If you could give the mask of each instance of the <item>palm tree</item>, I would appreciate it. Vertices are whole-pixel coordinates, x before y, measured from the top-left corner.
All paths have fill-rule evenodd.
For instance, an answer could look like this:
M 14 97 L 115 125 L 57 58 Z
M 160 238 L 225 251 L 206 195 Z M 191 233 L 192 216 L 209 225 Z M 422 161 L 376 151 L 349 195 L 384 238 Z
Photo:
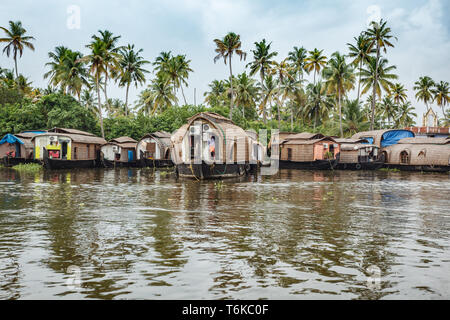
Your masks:
M 360 97 L 361 77 L 361 72 L 363 64 L 368 63 L 370 54 L 374 53 L 375 49 L 371 48 L 371 45 L 368 39 L 364 33 L 362 33 L 356 38 L 354 38 L 356 44 L 355 45 L 348 43 L 346 44 L 349 48 L 350 54 L 349 52 L 348 56 L 355 59 L 352 62 L 354 65 L 359 67 L 359 71 L 358 92 L 357 98 L 359 101 Z
M 310 56 L 306 59 L 305 69 L 310 73 L 313 69 L 314 71 L 314 83 L 316 83 L 316 73 L 320 72 L 320 70 L 326 66 L 327 60 L 326 56 L 322 55 L 323 50 L 319 51 L 316 47 L 313 51 L 309 51 Z
M 376 48 L 376 56 L 374 72 L 375 70 L 375 76 L 373 80 L 373 87 L 372 97 L 373 95 L 372 104 L 372 110 L 371 125 L 370 130 L 373 130 L 376 96 L 376 89 L 378 81 L 378 77 L 379 73 L 378 71 L 379 63 L 383 62 L 380 58 L 381 50 L 382 48 L 385 53 L 387 52 L 387 47 L 395 47 L 389 40 L 394 37 L 391 34 L 391 29 L 386 26 L 387 22 L 382 20 L 379 23 L 374 21 L 371 22 L 371 28 L 366 31 L 365 34 L 367 37 L 370 44 L 370 48 Z M 397 39 L 396 37 L 393 38 Z
M 80 97 L 83 86 L 88 86 L 88 72 L 86 68 L 85 62 L 81 61 L 82 56 L 81 52 L 68 50 L 66 53 L 58 72 L 58 78 L 60 79 L 63 90 L 77 97 L 80 102 Z
M 98 114 L 98 109 L 95 100 L 96 98 L 93 93 L 89 90 L 86 89 L 82 91 L 81 98 L 81 103 L 85 108 L 90 110 L 94 112 L 97 116 Z
M 66 54 L 69 50 L 67 47 L 63 46 L 57 46 L 54 51 L 55 52 L 50 52 L 49 51 L 48 56 L 52 60 L 44 65 L 50 67 L 50 71 L 46 72 L 44 75 L 44 79 L 46 79 L 50 77 L 49 82 L 49 84 L 55 87 L 59 86 L 60 83 L 59 74 L 60 69 L 66 56 Z
M 209 86 L 211 91 L 207 92 L 204 93 L 205 98 L 204 102 L 210 106 L 213 107 L 222 105 L 225 99 L 225 93 L 226 89 L 225 86 L 225 82 L 221 80 L 214 80 L 207 86 Z
M 278 126 L 280 130 L 281 124 L 281 115 L 280 108 L 284 106 L 285 99 L 290 95 L 284 88 L 287 84 L 287 80 L 294 80 L 294 77 L 292 75 L 292 71 L 293 71 L 292 67 L 288 62 L 287 58 L 279 63 L 274 61 L 274 66 L 270 71 L 277 76 L 278 80 L 279 89 L 278 90 L 277 104 L 278 122 Z M 280 102 L 280 96 L 282 99 Z
M 163 111 L 171 106 L 178 101 L 177 100 L 176 96 L 173 92 L 173 87 L 171 86 L 171 82 L 167 75 L 162 74 L 158 74 L 156 78 L 152 82 L 150 88 L 153 94 L 152 99 L 153 97 L 153 104 L 152 115 L 158 110 Z
M 163 70 L 165 66 L 169 61 L 172 57 L 171 51 L 163 52 L 165 51 L 159 53 L 161 54 L 155 59 L 155 63 L 154 61 L 153 64 L 155 67 L 155 71 L 159 72 Z
M 117 70 L 119 57 L 118 51 L 124 48 L 117 46 L 117 43 L 122 36 L 113 36 L 113 33 L 107 30 L 102 31 L 98 30 L 101 36 L 93 35 L 92 37 L 93 41 L 86 47 L 90 48 L 94 43 L 98 42 L 102 42 L 104 45 L 104 52 L 103 56 L 104 64 L 104 72 L 105 77 L 104 88 L 105 100 L 108 105 L 109 101 L 107 94 L 107 86 L 109 73 Z
M 236 99 L 235 101 L 237 106 L 242 105 L 242 111 L 243 117 L 245 120 L 245 108 L 253 108 L 255 105 L 258 98 L 258 89 L 256 85 L 256 80 L 249 78 L 245 72 L 244 72 L 238 76 L 235 82 Z
M 278 85 L 277 80 L 270 74 L 264 77 L 264 83 L 260 84 L 262 94 L 260 106 L 260 109 L 263 114 L 266 113 L 267 105 L 268 104 L 270 108 L 271 111 L 272 107 L 272 102 L 276 102 L 278 94 Z
M 371 89 L 377 94 L 371 98 L 372 108 L 377 96 L 381 99 L 382 89 L 389 94 L 391 93 L 391 88 L 395 85 L 390 81 L 398 78 L 398 76 L 390 72 L 396 69 L 396 66 L 388 66 L 388 60 L 383 58 L 377 63 L 375 57 L 370 57 L 365 69 L 364 67 L 361 71 L 361 80 L 363 87 L 362 94 L 364 94 Z M 371 120 L 372 122 L 372 115 Z
M 305 68 L 307 56 L 307 50 L 303 47 L 299 48 L 295 46 L 294 45 L 293 51 L 288 52 L 288 58 L 287 58 L 292 64 L 293 69 L 298 76 L 298 80 L 303 80 L 303 72 L 306 71 Z
M 233 79 L 231 62 L 232 56 L 235 52 L 241 59 L 239 60 L 246 59 L 246 53 L 241 50 L 241 46 L 240 35 L 230 32 L 222 39 L 214 39 L 216 47 L 215 51 L 218 53 L 216 57 L 214 57 L 214 64 L 218 59 L 223 58 L 226 66 L 228 58 L 230 75 L 231 94 L 230 107 L 229 118 L 232 119 L 233 99 L 234 99 L 233 86 Z
M 435 83 L 430 77 L 426 76 L 419 78 L 419 81 L 415 81 L 415 86 L 412 88 L 417 91 L 416 95 L 415 96 L 418 101 L 422 100 L 425 104 L 427 108 L 427 112 L 429 109 L 428 103 L 433 101 L 433 88 L 435 87 Z
M 400 105 L 398 112 L 397 120 L 396 125 L 398 127 L 409 127 L 413 125 L 414 125 L 415 121 L 414 121 L 413 117 L 417 117 L 417 115 L 414 111 L 416 110 L 411 106 L 411 102 L 407 101 L 407 102 Z
M 385 118 L 387 118 L 388 122 L 388 126 L 390 129 L 391 125 L 391 119 L 395 119 L 395 117 L 398 112 L 398 107 L 390 97 L 385 97 L 383 100 L 381 105 L 383 109 L 383 114 Z
M 263 83 L 266 75 L 271 67 L 274 63 L 272 59 L 279 53 L 275 52 L 270 52 L 271 43 L 267 44 L 265 38 L 260 42 L 255 42 L 256 50 L 250 50 L 253 54 L 253 61 L 249 63 L 246 67 L 250 67 L 250 76 L 252 76 L 259 71 L 261 80 L 261 83 Z M 266 113 L 264 108 L 263 110 L 263 120 L 266 124 Z
M 355 99 L 356 100 L 346 100 L 343 105 L 342 111 L 343 121 L 343 130 L 346 135 L 351 136 L 358 132 L 367 130 L 370 125 L 364 113 L 361 108 L 359 100 Z
M 327 87 L 320 80 L 317 84 L 310 83 L 307 87 L 308 98 L 303 112 L 304 116 L 307 116 L 311 119 L 313 119 L 313 125 L 314 131 L 318 123 L 318 116 L 322 120 L 328 117 L 328 115 L 333 106 L 329 95 L 327 95 Z
M 282 97 L 282 101 L 280 105 L 283 106 L 286 99 L 288 98 L 292 100 L 295 96 L 299 92 L 301 88 L 300 87 L 301 81 L 297 80 L 292 76 L 290 77 L 284 78 L 284 79 L 280 81 L 280 86 L 278 94 Z M 290 113 L 291 127 L 291 131 L 293 130 L 294 114 L 294 106 L 295 105 L 291 104 Z M 279 123 L 279 130 L 280 128 L 280 121 Z M 279 116 L 279 122 L 280 120 L 280 114 Z
M 120 87 L 126 86 L 125 113 L 126 117 L 128 114 L 128 100 L 129 88 L 132 83 L 134 83 L 136 88 L 140 85 L 143 85 L 145 82 L 145 74 L 150 72 L 143 68 L 144 65 L 151 62 L 144 60 L 140 54 L 144 49 L 140 49 L 136 51 L 134 49 L 134 45 L 127 44 L 129 45 L 125 48 L 120 49 L 119 68 L 120 68 L 119 85 Z
M 449 83 L 447 82 L 441 81 L 435 85 L 435 89 L 432 91 L 434 95 L 434 100 L 436 101 L 437 105 L 441 107 L 443 113 L 444 119 L 445 120 L 446 119 L 445 106 L 450 103 L 449 87 Z
M 189 65 L 191 61 L 186 59 L 186 55 L 178 55 L 174 57 L 171 57 L 168 61 L 161 64 L 161 71 L 159 72 L 164 72 L 168 77 L 173 84 L 174 94 L 176 89 L 181 88 L 183 98 L 186 105 L 188 105 L 184 94 L 183 85 L 189 86 L 186 80 L 189 76 L 189 72 L 193 72 Z
M 15 63 L 15 68 L 16 78 L 19 78 L 17 63 L 17 53 L 19 52 L 21 58 L 22 56 L 24 47 L 30 48 L 33 52 L 35 50 L 34 46 L 30 41 L 36 39 L 31 36 L 26 36 L 26 29 L 22 28 L 22 23 L 19 21 L 14 22 L 9 20 L 9 29 L 4 27 L 0 27 L 6 34 L 6 38 L 0 38 L 0 42 L 8 43 L 4 49 L 3 48 L 3 53 L 6 53 L 7 57 L 9 57 L 12 49 L 13 54 L 13 58 Z
M 397 105 L 400 105 L 401 103 L 405 103 L 407 98 L 406 90 L 403 85 L 399 84 L 400 83 L 396 83 L 391 87 L 390 92 L 390 97 L 392 97 Z
M 332 58 L 329 60 L 328 65 L 323 72 L 324 76 L 327 80 L 326 82 L 329 93 L 333 93 L 336 95 L 337 99 L 339 114 L 340 131 L 341 137 L 343 137 L 342 118 L 342 110 L 341 103 L 342 99 L 346 94 L 346 92 L 354 87 L 355 77 L 352 66 L 347 64 L 345 60 L 345 56 L 340 54 L 339 52 L 332 53 Z
M 106 44 L 100 40 L 96 40 L 89 45 L 91 52 L 90 54 L 81 58 L 81 61 L 89 64 L 90 73 L 94 76 L 95 80 L 95 86 L 97 91 L 98 107 L 99 111 L 98 113 L 100 120 L 101 131 L 103 139 L 105 137 L 104 132 L 103 123 L 102 108 L 100 92 L 100 76 L 106 72 L 106 61 L 107 57 L 106 50 Z
M 154 107 L 154 93 L 150 88 L 146 88 L 139 94 L 138 99 L 135 104 L 136 104 L 135 109 L 138 113 L 139 114 L 143 114 L 148 116 L 151 115 Z

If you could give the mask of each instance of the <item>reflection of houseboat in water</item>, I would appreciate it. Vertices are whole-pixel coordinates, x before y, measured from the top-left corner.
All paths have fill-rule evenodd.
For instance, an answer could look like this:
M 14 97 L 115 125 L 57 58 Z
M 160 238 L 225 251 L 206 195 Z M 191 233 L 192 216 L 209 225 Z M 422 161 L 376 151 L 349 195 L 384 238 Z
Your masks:
M 37 135 L 45 133 L 47 131 L 26 131 L 21 133 L 15 134 L 8 134 L 3 137 L 0 141 L 0 154 L 4 166 L 13 166 L 22 163 L 26 163 L 35 162 L 34 157 L 34 145 L 32 142 L 32 138 Z
M 370 145 L 366 139 L 357 139 L 335 138 L 336 142 L 340 144 L 340 154 L 339 161 L 336 168 L 338 169 L 359 170 L 375 170 L 383 167 L 384 163 L 384 159 L 381 157 L 378 146 L 371 144 Z
M 293 169 L 317 169 L 321 170 L 326 169 L 332 169 L 336 167 L 340 156 L 340 145 L 331 137 L 327 137 L 319 133 L 316 134 L 305 132 L 303 133 L 288 135 L 284 140 L 280 142 L 280 168 Z
M 169 167 L 174 165 L 171 158 L 171 135 L 168 133 L 163 131 L 161 132 L 155 132 L 151 134 L 147 134 L 139 140 L 136 147 L 137 153 L 137 157 L 138 163 L 140 167 Z
M 44 134 L 38 135 L 32 138 L 35 148 L 35 159 L 41 161 L 47 169 L 91 168 L 101 165 L 99 157 L 100 149 L 101 145 L 106 144 L 105 140 L 90 133 L 73 129 L 54 128 Z
M 202 112 L 188 119 L 188 122 L 175 132 L 171 138 L 173 146 L 173 160 L 176 166 L 177 174 L 181 177 L 188 177 L 200 179 L 214 178 L 235 177 L 244 175 L 250 172 L 251 140 L 245 131 L 241 128 L 237 126 L 230 120 L 218 114 L 209 112 Z
M 135 167 L 137 163 L 135 153 L 137 141 L 132 138 L 124 136 L 110 140 L 105 145 L 101 146 L 101 161 L 104 167 L 108 168 L 119 167 Z

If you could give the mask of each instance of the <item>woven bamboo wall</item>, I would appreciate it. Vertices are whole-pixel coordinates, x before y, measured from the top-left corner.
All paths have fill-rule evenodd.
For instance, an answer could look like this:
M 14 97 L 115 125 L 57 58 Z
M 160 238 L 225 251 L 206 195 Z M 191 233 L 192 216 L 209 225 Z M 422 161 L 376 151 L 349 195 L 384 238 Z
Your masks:
M 340 155 L 340 161 L 338 162 L 347 163 L 357 163 L 358 161 L 358 150 L 350 150 L 352 151 L 341 150 Z
M 387 164 L 402 164 L 400 160 L 400 155 L 402 151 L 406 151 L 410 158 L 410 165 L 440 165 L 444 166 L 449 165 L 450 157 L 450 145 L 410 144 L 396 144 L 388 147 L 384 149 L 387 154 Z
M 314 161 L 314 159 L 313 144 L 297 144 L 293 145 L 284 145 L 280 146 L 281 152 L 281 160 L 287 161 L 288 159 L 288 149 L 289 147 L 292 151 L 291 155 L 292 155 L 290 160 L 296 162 L 303 162 Z

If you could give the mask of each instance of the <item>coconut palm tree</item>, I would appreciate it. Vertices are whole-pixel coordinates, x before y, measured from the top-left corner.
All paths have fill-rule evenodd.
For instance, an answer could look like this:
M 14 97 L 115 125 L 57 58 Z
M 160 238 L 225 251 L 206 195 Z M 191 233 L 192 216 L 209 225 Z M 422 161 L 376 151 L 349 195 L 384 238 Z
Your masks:
M 91 74 L 95 79 L 95 86 L 97 91 L 98 107 L 99 111 L 98 113 L 100 120 L 101 131 L 103 139 L 105 137 L 104 132 L 103 123 L 102 108 L 100 92 L 100 81 L 101 75 L 106 73 L 107 57 L 106 49 L 106 45 L 102 40 L 97 40 L 88 45 L 91 50 L 90 55 L 87 55 L 80 59 L 83 62 L 87 63 L 89 66 L 89 70 Z
M 359 100 L 355 99 L 356 100 L 346 100 L 343 104 L 342 112 L 343 122 L 343 131 L 346 136 L 351 136 L 356 133 L 361 131 L 365 131 L 369 128 L 370 124 L 367 120 L 366 116 L 362 110 Z
M 161 52 L 160 53 L 160 54 L 155 60 L 153 63 L 154 69 L 157 72 L 159 72 L 163 70 L 165 66 L 172 57 L 171 51 L 163 52 L 165 51 Z
M 193 72 L 189 65 L 191 61 L 186 59 L 186 55 L 178 55 L 170 58 L 167 62 L 164 62 L 161 66 L 161 72 L 165 73 L 173 84 L 174 94 L 176 93 L 176 89 L 181 88 L 183 98 L 186 106 L 187 102 L 184 94 L 183 85 L 189 86 L 186 80 L 189 76 L 189 72 Z
M 393 98 L 394 102 L 398 105 L 399 105 L 406 102 L 407 98 L 406 90 L 403 85 L 399 84 L 400 83 L 396 83 L 391 87 L 390 92 L 390 97 Z
M 118 68 L 118 63 L 119 57 L 118 51 L 122 49 L 122 46 L 117 46 L 117 43 L 122 36 L 114 36 L 113 33 L 108 30 L 98 30 L 100 35 L 93 35 L 92 37 L 93 41 L 86 47 L 90 48 L 93 43 L 100 42 L 104 43 L 104 59 L 104 72 L 105 79 L 104 86 L 104 90 L 106 105 L 109 101 L 107 94 L 107 87 L 109 75 L 112 71 L 114 75 L 114 73 Z
M 285 102 L 288 97 L 292 101 L 297 93 L 298 94 L 301 89 L 301 81 L 295 79 L 293 75 L 292 77 L 287 77 L 280 81 L 279 89 L 278 94 L 282 98 L 280 105 L 281 107 L 285 105 Z M 295 106 L 291 104 L 290 113 L 291 127 L 291 131 L 293 130 L 294 116 L 295 111 L 294 108 Z M 279 130 L 280 128 L 280 114 L 278 114 L 279 124 Z M 279 107 L 278 110 L 279 113 Z
M 443 113 L 444 119 L 446 118 L 445 107 L 446 105 L 450 103 L 449 87 L 449 83 L 448 82 L 440 81 L 440 82 L 435 84 L 435 89 L 433 89 L 434 101 L 436 101 L 437 105 L 441 107 Z
M 305 107 L 303 111 L 303 115 L 313 120 L 313 127 L 315 131 L 319 119 L 322 120 L 329 117 L 328 115 L 333 106 L 332 101 L 327 93 L 327 88 L 321 80 L 315 84 L 311 83 L 306 87 L 308 98 Z
M 214 80 L 208 85 L 210 89 L 211 90 L 204 93 L 205 98 L 204 102 L 210 106 L 213 107 L 217 106 L 221 106 L 224 104 L 226 87 L 225 89 L 225 82 L 221 80 Z
M 342 116 L 342 109 L 341 102 L 343 97 L 346 96 L 346 92 L 350 90 L 354 87 L 355 77 L 352 66 L 346 63 L 345 56 L 340 54 L 339 52 L 334 52 L 331 57 L 326 68 L 324 69 L 323 74 L 326 80 L 326 84 L 328 89 L 328 93 L 332 93 L 336 95 L 339 114 L 340 131 L 341 137 L 343 137 Z
M 388 96 L 383 99 L 381 105 L 383 109 L 383 114 L 384 118 L 388 120 L 388 126 L 390 129 L 391 125 L 391 119 L 395 119 L 396 116 L 398 112 L 398 105 Z
M 235 89 L 236 97 L 235 102 L 237 106 L 242 106 L 242 111 L 243 117 L 245 120 L 245 108 L 254 108 L 258 99 L 258 88 L 256 85 L 256 80 L 249 78 L 247 74 L 244 72 L 238 76 L 235 82 Z
M 97 116 L 98 114 L 98 110 L 97 105 L 95 101 L 96 97 L 95 96 L 90 90 L 86 89 L 85 88 L 82 92 L 81 97 L 81 103 L 85 108 L 90 110 L 94 112 Z
M 396 124 L 397 127 L 408 127 L 413 126 L 415 122 L 413 118 L 413 117 L 417 117 L 417 115 L 414 111 L 416 110 L 412 107 L 411 102 L 407 101 L 407 102 L 402 104 L 399 108 L 398 113 Z
M 217 54 L 214 58 L 214 64 L 218 59 L 223 58 L 226 66 L 228 58 L 230 76 L 231 94 L 230 105 L 229 118 L 232 119 L 233 103 L 234 98 L 233 87 L 233 78 L 231 60 L 233 54 L 237 54 L 240 58 L 240 60 L 246 60 L 246 53 L 241 50 L 241 46 L 240 35 L 230 32 L 222 39 L 214 39 L 216 46 L 215 50 Z
M 280 130 L 281 124 L 281 113 L 280 109 L 284 106 L 285 99 L 290 95 L 285 89 L 286 85 L 289 85 L 287 81 L 290 80 L 294 80 L 293 69 L 286 58 L 280 62 L 274 62 L 271 72 L 277 76 L 278 80 L 277 82 L 279 87 L 277 93 L 278 93 L 277 102 L 278 126 Z M 281 102 L 280 100 L 281 97 Z
M 316 73 L 317 73 L 321 72 L 319 71 L 324 68 L 327 62 L 327 60 L 326 56 L 322 55 L 323 51 L 324 50 L 319 51 L 316 47 L 313 51 L 309 51 L 309 55 L 306 59 L 305 69 L 309 72 L 313 71 L 314 69 L 314 83 L 316 83 Z
M 307 50 L 303 47 L 299 48 L 295 46 L 294 45 L 293 51 L 288 52 L 288 61 L 290 61 L 292 65 L 293 69 L 298 77 L 298 80 L 303 80 L 303 72 L 307 70 L 305 68 L 307 56 Z
M 152 114 L 159 110 L 159 111 L 163 111 L 168 108 L 169 108 L 178 101 L 177 97 L 173 92 L 173 88 L 170 80 L 167 75 L 163 74 L 158 74 L 156 78 L 152 82 L 150 88 L 153 94 L 153 105 Z
M 364 94 L 371 89 L 375 91 L 376 95 L 371 98 L 372 108 L 374 103 L 373 99 L 374 97 L 376 101 L 377 96 L 381 101 L 382 90 L 389 94 L 391 93 L 391 88 L 395 85 L 391 82 L 399 77 L 391 72 L 396 69 L 396 66 L 388 66 L 388 59 L 383 58 L 377 63 L 375 57 L 370 57 L 367 66 L 361 70 L 361 80 L 363 85 L 362 94 Z M 373 87 L 375 83 L 375 89 Z
M 260 84 L 262 95 L 260 104 L 259 108 L 262 113 L 266 113 L 267 105 L 269 105 L 269 109 L 272 110 L 272 106 L 273 102 L 276 102 L 278 95 L 278 84 L 276 78 L 272 77 L 274 76 L 270 74 L 266 75 L 264 79 L 264 83 Z
M 50 78 L 49 81 L 49 85 L 56 87 L 60 85 L 59 70 L 60 72 L 61 66 L 66 56 L 66 54 L 69 50 L 67 47 L 63 46 L 57 46 L 54 51 L 55 52 L 49 52 L 48 57 L 52 60 L 44 65 L 50 67 L 50 70 L 44 74 L 44 79 Z
M 260 42 L 255 42 L 256 50 L 250 50 L 253 54 L 253 61 L 249 63 L 246 67 L 250 67 L 250 76 L 252 76 L 258 72 L 260 73 L 261 82 L 263 84 L 266 73 L 267 74 L 274 62 L 272 59 L 279 53 L 275 52 L 270 52 L 271 43 L 267 44 L 265 38 Z M 266 113 L 264 108 L 263 110 L 263 120 L 266 124 Z
M 347 43 L 350 52 L 349 52 L 348 56 L 353 58 L 352 64 L 353 64 L 359 68 L 358 92 L 357 98 L 359 101 L 360 97 L 361 77 L 361 72 L 363 64 L 368 63 L 370 54 L 377 52 L 372 47 L 371 49 L 371 45 L 367 37 L 363 32 L 356 38 L 355 36 L 355 45 L 353 44 Z
M 150 72 L 142 67 L 145 65 L 150 63 L 149 61 L 145 60 L 140 55 L 143 49 L 135 50 L 133 45 L 128 44 L 127 48 L 123 48 L 119 51 L 120 55 L 118 63 L 119 67 L 119 86 L 126 87 L 125 110 L 125 116 L 129 115 L 128 114 L 128 100 L 129 88 L 132 83 L 134 83 L 136 88 L 140 85 L 143 85 L 145 82 L 145 74 Z
M 146 88 L 139 93 L 138 99 L 135 103 L 135 110 L 139 113 L 137 114 L 141 114 L 149 116 L 151 115 L 154 107 L 154 93 L 150 88 Z
M 24 48 L 25 46 L 33 51 L 35 50 L 34 46 L 31 42 L 31 40 L 35 40 L 35 38 L 31 36 L 26 36 L 26 29 L 22 27 L 22 23 L 19 21 L 14 22 L 9 20 L 9 29 L 4 27 L 0 27 L 0 29 L 4 31 L 7 37 L 3 38 L 0 38 L 0 42 L 7 43 L 7 44 L 3 50 L 3 53 L 6 53 L 7 57 L 9 57 L 12 51 L 15 67 L 16 78 L 20 77 L 19 76 L 17 64 L 17 53 L 19 53 L 19 57 L 22 57 Z
M 373 80 L 372 93 L 373 98 L 372 101 L 372 110 L 371 125 L 370 130 L 373 130 L 376 98 L 376 89 L 378 81 L 379 72 L 378 71 L 379 65 L 382 61 L 381 56 L 381 50 L 382 48 L 385 54 L 387 51 L 387 47 L 395 47 L 391 42 L 391 38 L 398 39 L 391 34 L 391 29 L 386 26 L 387 22 L 381 19 L 379 23 L 374 21 L 371 22 L 371 27 L 365 32 L 365 36 L 366 36 L 370 44 L 370 49 L 375 48 L 376 52 L 375 68 L 374 69 L 375 76 Z
M 427 112 L 429 110 L 429 106 L 428 103 L 433 101 L 433 90 L 435 86 L 435 83 L 429 76 L 419 77 L 419 81 L 416 81 L 414 86 L 413 89 L 417 92 L 415 96 L 418 101 L 422 100 L 425 104 L 427 108 Z
M 79 102 L 83 85 L 84 86 L 88 86 L 88 73 L 85 62 L 81 61 L 82 55 L 80 52 L 76 51 L 67 50 L 58 71 L 58 77 L 62 88 L 64 92 L 67 92 L 77 97 Z

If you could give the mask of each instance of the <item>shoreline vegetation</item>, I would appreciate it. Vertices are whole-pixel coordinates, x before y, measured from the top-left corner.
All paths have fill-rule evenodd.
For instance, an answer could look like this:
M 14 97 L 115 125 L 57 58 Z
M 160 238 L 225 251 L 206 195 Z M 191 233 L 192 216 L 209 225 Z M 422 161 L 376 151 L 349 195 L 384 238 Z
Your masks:
M 187 55 L 162 51 L 153 61 L 144 59 L 143 50 L 123 41 L 122 37 L 107 30 L 99 30 L 85 46 L 85 52 L 74 51 L 64 46 L 58 46 L 48 53 L 48 60 L 43 78 L 48 80 L 48 88 L 33 87 L 32 82 L 19 71 L 21 54 L 32 54 L 39 42 L 25 28 L 20 21 L 9 21 L 8 25 L 0 27 L 2 53 L 14 60 L 14 69 L 10 70 L 0 67 L 0 135 L 56 127 L 72 128 L 90 132 L 109 140 L 121 136 L 127 136 L 138 139 L 148 132 L 163 131 L 174 132 L 190 117 L 199 112 L 210 111 L 228 117 L 245 130 L 276 129 L 293 132 L 309 131 L 344 137 L 348 137 L 359 131 L 413 126 L 417 114 L 397 73 L 397 68 L 388 61 L 389 50 L 398 42 L 387 21 L 381 20 L 362 31 L 347 44 L 347 52 L 335 52 L 328 56 L 320 49 L 294 46 L 286 57 L 280 57 L 272 42 L 265 39 L 255 43 L 250 53 L 243 51 L 240 35 L 232 32 L 214 40 L 216 54 L 211 56 L 211 63 L 224 62 L 224 79 L 212 80 L 201 104 L 189 104 L 183 91 L 189 87 L 189 77 L 194 71 Z M 434 106 L 440 119 L 439 126 L 450 126 L 450 104 L 449 83 L 445 81 L 435 81 L 427 76 L 422 76 L 414 84 L 415 100 L 424 102 L 428 110 Z M 124 100 L 108 98 L 108 90 L 113 82 L 124 90 Z M 129 90 L 131 86 L 142 89 L 136 102 L 129 102 Z M 233 74 L 233 66 L 238 63 L 245 64 L 245 71 L 240 74 Z M 351 92 L 358 93 L 353 101 L 348 97 Z M 176 97 L 181 93 L 181 101 Z

